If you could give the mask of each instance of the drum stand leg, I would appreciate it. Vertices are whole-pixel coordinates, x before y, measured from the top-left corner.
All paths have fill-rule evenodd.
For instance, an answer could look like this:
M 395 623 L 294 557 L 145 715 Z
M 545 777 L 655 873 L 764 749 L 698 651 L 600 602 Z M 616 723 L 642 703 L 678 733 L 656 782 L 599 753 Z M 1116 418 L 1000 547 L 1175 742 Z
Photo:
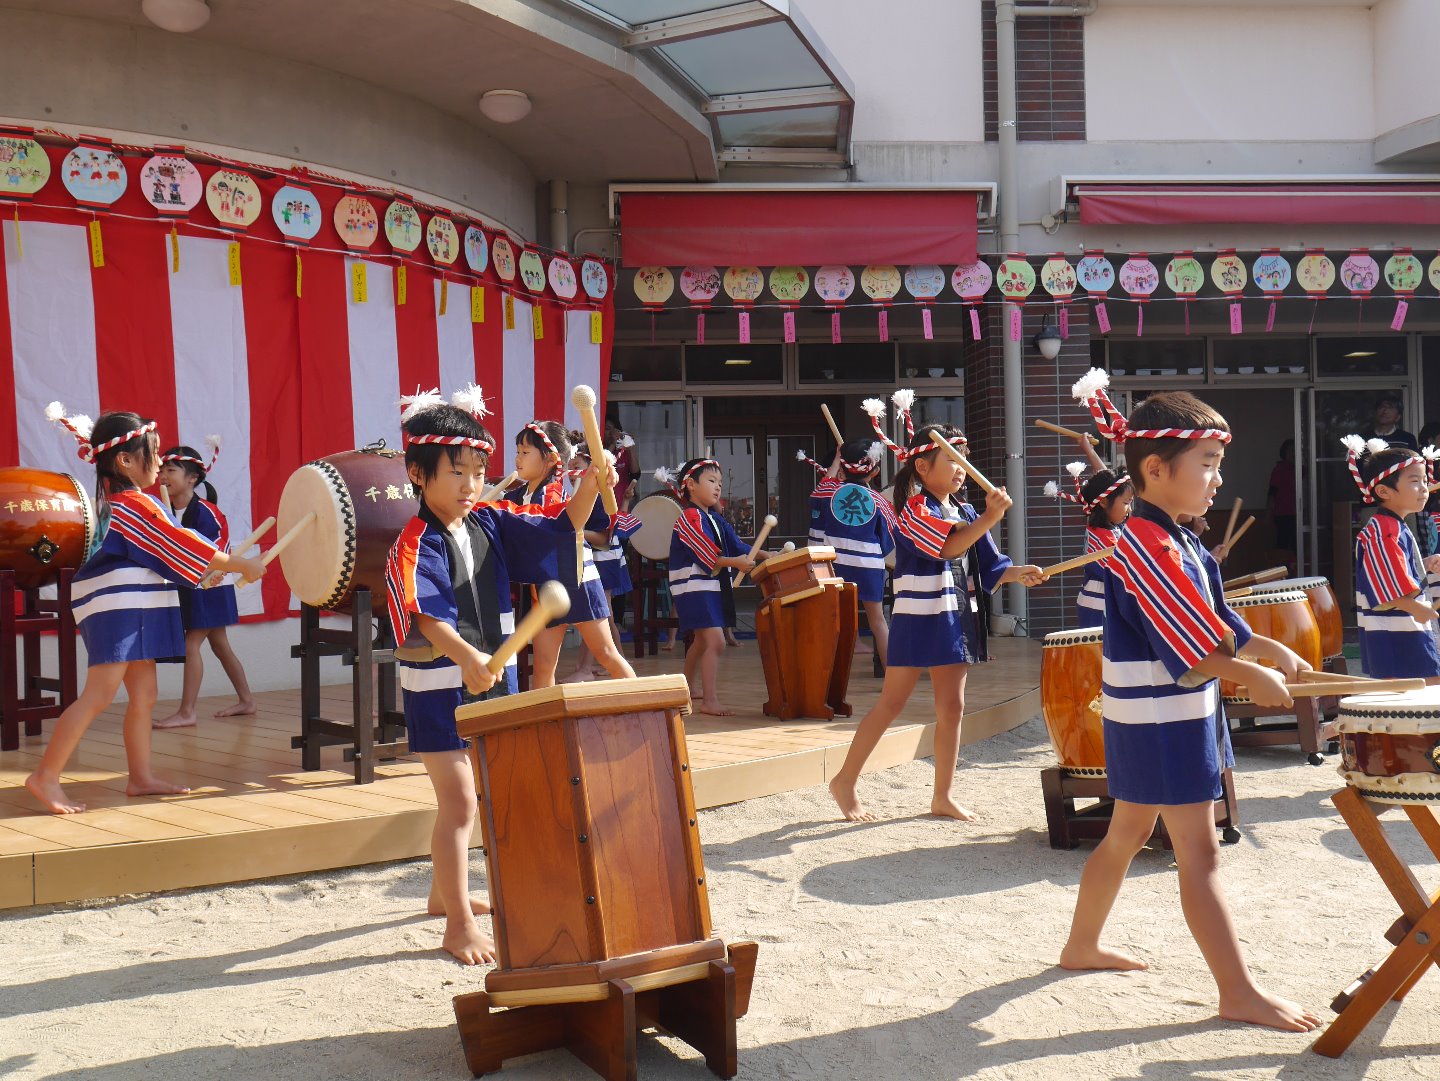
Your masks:
M 1041 770 L 1041 782 L 1050 846 L 1060 850 L 1074 849 L 1083 840 L 1101 840 L 1108 831 L 1114 803 L 1109 794 L 1107 777 L 1072 776 L 1057 766 Z M 1233 844 L 1240 840 L 1238 808 L 1231 769 L 1222 772 L 1222 796 L 1215 804 L 1216 827 L 1222 831 L 1222 843 Z M 1159 841 L 1163 849 L 1170 850 L 1172 846 L 1162 820 L 1158 820 L 1151 839 Z M 1098 802 L 1077 812 L 1076 798 L 1095 798 Z
M 1239 728 L 1231 727 L 1231 745 L 1237 748 L 1246 747 L 1298 744 L 1312 766 L 1324 764 L 1320 741 L 1321 712 L 1314 698 L 1297 698 L 1292 707 L 1260 707 L 1250 703 L 1227 703 L 1225 709 L 1227 720 L 1249 721 Z M 1256 719 L 1293 716 L 1294 724 L 1253 724 Z
M 1428 897 L 1411 870 L 1397 854 L 1380 821 L 1376 807 L 1354 790 L 1347 787 L 1332 798 L 1336 807 L 1404 914 L 1386 936 L 1395 946 L 1382 964 L 1361 976 L 1341 993 L 1331 1005 L 1339 1014 L 1313 1046 L 1313 1050 L 1328 1057 L 1339 1057 L 1388 1001 L 1401 1001 L 1432 964 L 1440 968 L 1440 895 Z M 1431 852 L 1440 860 L 1440 820 L 1431 806 L 1407 805 L 1403 809 Z
M 636 992 L 627 980 L 608 980 L 606 998 L 596 1001 L 500 1008 L 491 1006 L 488 993 L 478 992 L 455 997 L 454 1007 L 467 1064 L 475 1076 L 499 1070 L 507 1059 L 564 1047 L 607 1081 L 637 1081 L 636 1035 L 642 1027 L 662 1028 L 702 1053 L 710 1071 L 720 1078 L 733 1078 L 738 1071 L 736 1020 L 747 1012 L 758 947 L 755 943 L 735 943 L 729 947 L 730 959 L 710 961 L 703 977 L 679 985 Z
M 58 716 L 77 698 L 76 634 L 71 601 L 72 568 L 60 571 L 56 602 L 41 601 L 38 588 L 21 589 L 16 583 L 14 571 L 0 571 L 0 750 L 18 750 L 22 726 L 27 738 L 43 735 L 43 721 Z M 58 678 L 47 677 L 42 670 L 41 634 L 54 630 L 57 636 Z
M 0 570 L 0 696 L 0 750 L 9 751 L 19 749 L 21 699 L 16 657 L 17 621 L 15 606 L 18 594 L 14 572 Z

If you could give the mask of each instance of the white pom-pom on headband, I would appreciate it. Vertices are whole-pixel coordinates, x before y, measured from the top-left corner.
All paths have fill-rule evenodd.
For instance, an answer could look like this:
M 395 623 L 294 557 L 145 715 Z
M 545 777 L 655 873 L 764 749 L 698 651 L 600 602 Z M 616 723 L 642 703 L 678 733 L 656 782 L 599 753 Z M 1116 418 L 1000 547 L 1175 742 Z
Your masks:
M 472 382 L 452 393 L 450 404 L 472 415 L 477 421 L 489 416 L 491 412 L 486 406 L 482 388 Z
M 454 393 L 448 404 L 437 388 L 423 392 L 418 389 L 414 395 L 401 396 L 398 403 L 402 408 L 401 420 L 403 425 L 427 410 L 450 404 L 474 416 L 478 420 L 489 412 L 484 410 L 483 397 L 479 387 L 472 383 Z M 495 448 L 490 441 L 476 437 L 424 434 L 416 435 L 406 432 L 403 437 L 405 446 L 426 445 L 456 446 L 469 447 L 488 455 L 492 454 Z M 482 412 L 476 413 L 472 406 L 478 407 Z
M 883 400 L 872 398 L 862 401 L 862 409 L 870 418 L 873 430 L 883 446 L 891 451 L 899 461 L 904 462 L 914 455 L 927 453 L 934 448 L 932 443 L 927 442 L 911 449 L 901 448 L 885 433 L 882 421 L 887 413 Z M 891 400 L 904 423 L 908 439 L 914 441 L 915 429 L 911 413 L 915 397 L 914 390 L 900 389 L 893 394 Z M 968 445 L 968 440 L 961 434 L 950 438 L 951 445 L 956 446 Z
M 1109 485 L 1093 499 L 1088 500 L 1084 497 L 1082 477 L 1087 467 L 1085 462 L 1076 461 L 1067 464 L 1065 468 L 1073 481 L 1075 490 L 1074 496 L 1060 489 L 1059 485 L 1053 481 L 1047 482 L 1045 486 L 1045 495 L 1054 498 L 1062 498 L 1079 505 L 1087 515 L 1103 504 L 1106 499 L 1130 482 L 1128 475 L 1122 473 Z
M 797 449 L 796 456 L 796 461 L 807 463 L 813 467 L 817 473 L 825 473 L 827 469 L 817 461 L 809 456 L 803 449 Z
M 1106 393 L 1109 383 L 1109 374 L 1102 369 L 1092 368 L 1072 385 L 1072 394 L 1075 399 L 1088 407 L 1102 435 L 1120 444 L 1129 439 L 1152 439 L 1169 438 L 1198 440 L 1214 438 L 1227 445 L 1231 440 L 1231 433 L 1216 428 L 1194 429 L 1171 428 L 1153 429 L 1132 429 L 1127 420 L 1114 406 Z
M 1362 459 L 1392 448 L 1387 441 L 1374 437 L 1367 441 L 1357 435 L 1352 434 L 1341 437 L 1341 442 L 1347 452 L 1347 466 L 1364 502 L 1368 504 L 1376 502 L 1375 488 L 1386 479 L 1417 462 L 1426 463 L 1427 480 L 1433 483 L 1433 467 L 1431 455 L 1411 452 L 1383 470 L 1367 482 L 1363 478 L 1360 466 Z M 1435 448 L 1425 448 L 1432 453 Z M 1440 451 L 1435 456 L 1440 457 Z
M 153 421 L 146 422 L 139 427 L 96 446 L 90 442 L 94 424 L 90 417 L 82 414 L 67 416 L 64 406 L 57 401 L 48 404 L 44 412 L 45 418 L 67 429 L 77 442 L 77 454 L 82 460 L 93 464 L 99 454 L 128 442 L 137 437 L 157 430 L 157 423 Z

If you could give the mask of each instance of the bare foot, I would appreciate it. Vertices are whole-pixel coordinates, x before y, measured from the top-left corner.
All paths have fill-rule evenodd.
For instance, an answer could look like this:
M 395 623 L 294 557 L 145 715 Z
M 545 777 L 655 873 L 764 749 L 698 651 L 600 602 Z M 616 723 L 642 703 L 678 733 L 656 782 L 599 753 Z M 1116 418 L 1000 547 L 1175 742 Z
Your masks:
M 858 796 L 855 783 L 845 781 L 842 776 L 838 775 L 829 782 L 828 787 L 844 818 L 848 821 L 866 822 L 876 820 L 876 816 L 865 809 Z
M 978 818 L 975 814 L 956 802 L 952 798 L 935 796 L 932 800 L 930 814 L 934 816 L 951 818 L 963 821 L 974 821 Z
M 66 797 L 60 784 L 55 781 L 44 781 L 35 774 L 31 774 L 24 782 L 27 789 L 51 814 L 67 814 L 83 812 L 86 808 L 84 804 L 74 802 Z
M 485 915 L 491 912 L 491 907 L 486 900 L 473 897 L 469 901 L 472 915 Z M 432 893 L 427 902 L 427 915 L 439 917 L 445 915 L 443 903 Z
M 482 932 L 472 916 L 461 921 L 447 920 L 447 927 L 441 946 L 461 963 L 467 965 L 496 962 L 497 958 L 494 941 Z
M 671 641 L 661 644 L 659 647 L 660 650 L 666 652 L 670 652 L 674 650 L 675 643 Z
M 1128 971 L 1148 969 L 1148 964 L 1142 960 L 1123 953 L 1098 946 L 1081 948 L 1067 942 L 1059 961 L 1059 967 L 1073 971 L 1096 970 L 1115 970 Z
M 152 729 L 166 729 L 188 727 L 194 727 L 197 723 L 197 718 L 195 713 L 186 714 L 177 710 L 173 715 L 160 720 L 152 720 Z
M 559 681 L 561 684 L 570 684 L 589 681 L 595 678 L 589 672 L 583 671 L 576 671 L 571 673 Z
M 717 701 L 713 701 L 709 699 L 702 699 L 699 709 L 699 713 L 716 716 L 733 716 L 735 711 L 724 706 Z
M 1259 988 L 1254 988 L 1250 994 L 1228 1000 L 1222 999 L 1219 1011 L 1220 1016 L 1227 1020 L 1266 1026 L 1287 1031 L 1306 1032 L 1316 1029 L 1321 1023 L 1320 1016 L 1296 1003 L 1271 994 Z
M 256 708 L 254 700 L 243 700 L 231 706 L 219 711 L 213 715 L 217 718 L 225 718 L 229 717 L 255 714 Z
M 127 785 L 126 792 L 127 796 L 157 795 L 171 795 L 186 794 L 192 790 L 188 787 L 179 785 L 154 777 L 137 777 L 132 775 Z

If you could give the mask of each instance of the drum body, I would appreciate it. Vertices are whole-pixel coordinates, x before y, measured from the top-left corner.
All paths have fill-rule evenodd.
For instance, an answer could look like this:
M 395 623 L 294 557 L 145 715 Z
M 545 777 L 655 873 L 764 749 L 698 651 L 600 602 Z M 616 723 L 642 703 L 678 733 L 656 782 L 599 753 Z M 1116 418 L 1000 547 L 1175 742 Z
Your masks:
M 1041 683 L 1042 713 L 1052 745 L 1063 772 L 1077 776 L 1105 777 L 1105 763 L 1101 701 L 1102 687 L 1102 628 L 1093 627 L 1051 633 L 1045 636 L 1042 652 Z
M 634 550 L 645 558 L 658 562 L 668 561 L 673 531 L 683 509 L 677 497 L 667 492 L 652 493 L 638 502 L 630 513 L 641 522 L 640 528 L 629 537 L 629 543 Z
M 405 470 L 403 455 L 396 451 L 367 449 L 338 453 L 299 467 L 284 485 L 277 514 L 277 536 L 282 536 L 308 512 L 314 511 L 317 519 L 279 557 L 286 582 L 301 602 L 319 608 L 347 610 L 355 587 L 370 588 L 374 613 L 381 614 L 386 609 L 385 564 L 390 550 L 403 528 L 419 509 Z
M 1319 627 L 1306 594 L 1297 589 L 1283 592 L 1263 593 L 1257 592 L 1228 602 L 1256 634 L 1271 638 L 1287 646 L 1314 668 L 1319 669 L 1322 663 Z M 1221 680 L 1221 694 L 1227 701 L 1248 702 L 1249 698 L 1236 683 Z
M 1285 579 L 1253 586 L 1253 593 L 1288 592 L 1298 590 L 1305 593 L 1319 628 L 1321 657 L 1326 659 L 1340 655 L 1343 651 L 1343 628 L 1341 612 L 1329 580 L 1323 577 Z
M 54 582 L 63 568 L 78 568 L 85 562 L 96 539 L 96 515 L 90 498 L 78 481 L 69 474 L 19 467 L 0 468 L 0 569 L 14 571 L 20 588 L 32 588 Z
M 1339 770 L 1346 783 L 1368 799 L 1381 803 L 1405 805 L 1421 802 L 1440 802 L 1440 687 L 1428 687 L 1422 690 L 1395 694 L 1358 695 L 1340 700 L 1338 719 L 1342 759 Z
M 773 557 L 757 565 L 751 576 L 761 590 L 762 601 L 821 585 L 826 582 L 839 580 L 832 567 L 836 554 L 833 547 L 816 545 L 797 549 L 793 552 Z

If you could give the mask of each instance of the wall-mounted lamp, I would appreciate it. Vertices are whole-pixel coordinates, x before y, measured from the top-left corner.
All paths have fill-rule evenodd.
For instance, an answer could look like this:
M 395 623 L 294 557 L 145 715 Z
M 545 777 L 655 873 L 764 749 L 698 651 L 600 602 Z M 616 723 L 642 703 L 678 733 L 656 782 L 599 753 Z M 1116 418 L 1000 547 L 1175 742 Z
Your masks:
M 1032 344 L 1045 360 L 1054 360 L 1059 354 L 1063 340 L 1054 322 L 1047 317 L 1039 331 L 1032 340 Z

